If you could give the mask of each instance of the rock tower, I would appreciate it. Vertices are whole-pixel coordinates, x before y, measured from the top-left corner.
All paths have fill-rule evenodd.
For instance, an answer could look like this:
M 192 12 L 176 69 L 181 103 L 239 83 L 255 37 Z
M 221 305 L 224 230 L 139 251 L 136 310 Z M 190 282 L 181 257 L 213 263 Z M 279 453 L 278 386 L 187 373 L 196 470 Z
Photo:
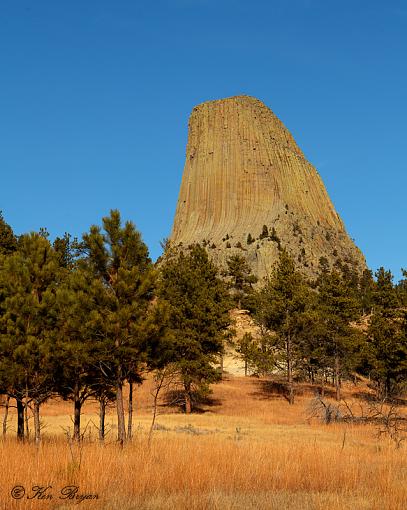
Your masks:
M 365 267 L 364 257 L 347 234 L 343 223 L 335 210 L 317 171 L 306 159 L 290 133 L 279 119 L 260 101 L 250 96 L 237 96 L 230 98 L 206 102 L 194 108 L 190 117 L 186 160 L 173 227 L 170 239 L 173 245 L 184 247 L 197 242 L 205 245 L 211 257 L 221 266 L 225 265 L 227 257 L 235 253 L 245 256 L 259 280 L 269 273 L 282 246 L 290 252 L 301 270 L 310 275 L 317 273 L 320 258 L 325 257 L 332 266 L 337 260 L 353 264 L 360 270 Z

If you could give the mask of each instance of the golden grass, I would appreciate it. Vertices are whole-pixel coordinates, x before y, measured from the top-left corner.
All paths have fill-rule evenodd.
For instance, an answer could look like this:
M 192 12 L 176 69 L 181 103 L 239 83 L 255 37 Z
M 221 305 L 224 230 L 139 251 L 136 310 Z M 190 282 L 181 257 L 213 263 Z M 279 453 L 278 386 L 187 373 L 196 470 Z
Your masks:
M 78 485 L 81 493 L 99 494 L 99 500 L 87 500 L 80 503 L 82 508 L 110 510 L 151 509 L 294 509 L 331 509 L 407 509 L 407 462 L 404 448 L 397 449 L 386 439 L 378 440 L 372 426 L 327 425 L 308 423 L 306 409 L 312 394 L 303 393 L 292 407 L 280 396 L 260 391 L 262 381 L 231 377 L 213 389 L 215 405 L 204 407 L 205 412 L 188 416 L 166 410 L 156 419 L 162 430 L 156 430 L 150 447 L 146 441 L 150 418 L 148 381 L 137 393 L 137 413 L 135 417 L 135 439 L 121 450 L 114 442 L 114 430 L 103 447 L 93 440 L 86 440 L 81 447 L 69 448 L 60 427 L 69 425 L 68 403 L 54 402 L 44 408 L 43 419 L 50 426 L 44 430 L 44 441 L 38 449 L 32 444 L 18 444 L 12 436 L 0 443 L 1 472 L 0 477 L 0 509 L 34 509 L 69 508 L 75 501 L 62 501 L 58 499 L 60 489 L 67 485 Z M 29 489 L 34 485 L 52 485 L 53 500 L 13 500 L 9 493 L 14 485 L 21 485 Z M 88 404 L 83 422 L 95 417 L 95 404 Z M 108 418 L 114 424 L 113 411 Z M 353 390 L 348 388 L 348 398 Z

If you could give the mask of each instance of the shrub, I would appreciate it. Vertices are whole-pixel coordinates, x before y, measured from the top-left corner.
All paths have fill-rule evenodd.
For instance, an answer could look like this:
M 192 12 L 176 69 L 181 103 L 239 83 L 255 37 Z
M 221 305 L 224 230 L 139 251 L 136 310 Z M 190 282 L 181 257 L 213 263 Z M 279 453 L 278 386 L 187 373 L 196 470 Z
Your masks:
M 254 243 L 255 239 L 252 237 L 250 233 L 249 233 L 247 237 L 247 244 L 249 245 L 253 243 Z
M 269 236 L 268 227 L 265 225 L 263 225 L 262 231 L 259 237 L 261 239 L 267 238 Z

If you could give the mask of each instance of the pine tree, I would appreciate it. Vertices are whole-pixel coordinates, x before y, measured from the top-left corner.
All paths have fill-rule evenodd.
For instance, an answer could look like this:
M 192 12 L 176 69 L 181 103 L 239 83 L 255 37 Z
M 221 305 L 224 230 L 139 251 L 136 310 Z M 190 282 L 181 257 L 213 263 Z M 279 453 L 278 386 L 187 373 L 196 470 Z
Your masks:
M 251 364 L 257 359 L 258 347 L 251 333 L 246 332 L 242 337 L 237 340 L 236 345 L 236 352 L 240 355 L 244 362 L 244 366 L 245 376 L 247 376 L 248 370 Z
M 258 293 L 259 304 L 255 316 L 255 320 L 267 333 L 274 343 L 275 348 L 279 353 L 280 360 L 285 369 L 288 387 L 288 399 L 290 404 L 294 404 L 294 373 L 295 365 L 301 357 L 301 348 L 302 342 L 301 333 L 303 316 L 310 300 L 310 291 L 304 280 L 303 276 L 296 270 L 293 260 L 286 251 L 282 249 L 278 262 L 267 281 L 265 287 Z M 270 332 L 274 334 L 270 337 Z
M 398 392 L 400 384 L 405 381 L 407 374 L 407 339 L 403 329 L 405 313 L 402 309 L 397 289 L 393 283 L 393 274 L 382 267 L 376 273 L 376 283 L 373 294 L 374 312 L 372 316 L 367 334 L 369 360 L 371 364 L 371 377 L 376 381 L 379 397 L 384 398 Z
M 259 239 L 263 239 L 268 237 L 269 235 L 269 233 L 267 225 L 263 225 L 261 235 L 260 233 Z
M 69 233 L 65 233 L 63 237 L 56 237 L 53 243 L 53 247 L 57 255 L 59 263 L 61 267 L 67 269 L 71 269 L 74 265 L 74 263 L 80 251 L 80 246 L 78 242 L 77 238 L 72 239 L 72 237 Z
M 12 228 L 6 223 L 4 219 L 1 210 L 0 212 L 0 255 L 7 255 L 14 252 L 17 247 L 17 241 L 16 237 L 13 232 Z
M 407 307 L 407 270 L 403 269 L 401 269 L 403 277 L 399 282 L 397 285 L 397 289 L 398 299 L 400 303 L 403 307 Z
M 349 292 L 351 292 L 354 299 L 359 299 L 360 293 L 360 277 L 356 266 L 351 263 L 340 264 L 339 270 L 340 269 L 342 279 L 343 279 L 344 283 L 347 287 Z
M 328 274 L 329 274 L 330 268 L 329 262 L 327 258 L 323 256 L 319 258 L 318 275 L 316 285 L 320 285 Z
M 312 384 L 319 383 L 321 397 L 325 392 L 325 384 L 327 377 L 327 373 L 330 366 L 331 359 L 327 347 L 329 344 L 329 332 L 326 327 L 323 317 L 318 312 L 317 304 L 318 300 L 317 295 L 313 294 L 308 308 L 302 317 L 301 337 L 302 341 L 301 351 L 303 356 L 303 369 L 305 374 L 309 379 Z
M 242 301 L 246 296 L 252 292 L 254 283 L 256 283 L 257 279 L 252 273 L 251 269 L 245 257 L 237 254 L 226 259 L 227 266 L 227 270 L 222 273 L 229 279 L 229 286 L 238 308 L 241 309 Z
M 373 294 L 373 301 L 375 310 L 379 309 L 382 314 L 393 316 L 399 305 L 397 293 L 393 283 L 393 276 L 390 270 L 386 270 L 382 266 L 375 272 L 376 282 Z
M 55 290 L 59 274 L 59 269 L 54 250 L 48 241 L 37 233 L 20 236 L 16 252 L 4 258 L 0 268 L 0 293 L 2 294 L 0 322 L 0 349 L 1 353 L 0 372 L 8 394 L 17 400 L 18 422 L 17 432 L 19 439 L 24 439 L 23 399 L 26 409 L 29 401 L 33 401 L 34 413 L 35 435 L 36 441 L 40 440 L 39 408 L 42 403 L 53 393 L 53 348 L 50 340 L 53 326 L 53 311 Z
M 152 326 L 149 316 L 149 309 L 153 297 L 154 283 L 154 272 L 147 249 L 133 223 L 127 222 L 122 226 L 120 214 L 117 210 L 112 210 L 109 216 L 102 219 L 103 231 L 97 226 L 92 226 L 89 233 L 83 236 L 82 248 L 96 277 L 102 282 L 108 299 L 105 312 L 105 325 L 106 337 L 111 339 L 114 356 L 114 375 L 118 424 L 118 439 L 121 444 L 126 438 L 123 395 L 123 385 L 126 379 L 134 378 L 138 372 L 140 363 L 144 362 Z
M 177 253 L 170 251 L 166 254 L 164 262 L 161 267 L 161 273 L 159 293 L 160 299 L 167 304 L 169 315 L 169 329 L 172 339 L 171 356 L 180 373 L 184 390 L 185 410 L 189 414 L 193 408 L 192 393 L 194 388 L 203 389 L 211 382 L 217 380 L 218 374 L 214 367 L 217 358 L 223 351 L 223 342 L 230 323 L 228 311 L 229 305 L 229 300 L 225 284 L 217 275 L 217 269 L 209 259 L 205 250 L 198 245 L 193 245 L 188 253 Z
M 359 285 L 359 297 L 362 315 L 368 314 L 371 312 L 373 305 L 373 296 L 375 287 L 375 283 L 373 277 L 372 271 L 368 269 L 365 269 L 362 274 L 360 278 Z
M 377 384 L 379 398 L 385 398 L 397 393 L 400 387 L 400 384 L 406 381 L 407 373 L 407 339 L 398 321 L 393 320 L 377 311 L 373 316 L 368 331 L 368 341 L 370 360 L 372 368 L 370 375 Z
M 81 437 L 81 410 L 84 403 L 90 396 L 98 396 L 99 392 L 104 394 L 112 385 L 108 383 L 111 377 L 108 338 L 105 331 L 105 311 L 108 301 L 105 287 L 101 281 L 95 278 L 93 273 L 84 261 L 79 261 L 76 267 L 72 268 L 63 282 L 58 288 L 56 294 L 56 306 L 57 326 L 54 339 L 55 345 L 55 356 L 57 364 L 56 379 L 57 390 L 62 397 L 73 401 L 74 413 L 73 425 L 74 423 L 73 437 L 78 442 Z
M 317 306 L 317 310 L 325 329 L 324 335 L 326 339 L 325 346 L 325 356 L 332 360 L 331 366 L 334 374 L 334 378 L 336 393 L 336 399 L 340 401 L 341 395 L 341 381 L 346 360 L 347 365 L 352 364 L 352 352 L 357 349 L 355 342 L 359 338 L 356 334 L 350 323 L 358 318 L 358 303 L 348 283 L 336 269 L 325 274 L 323 279 L 319 283 L 319 289 Z

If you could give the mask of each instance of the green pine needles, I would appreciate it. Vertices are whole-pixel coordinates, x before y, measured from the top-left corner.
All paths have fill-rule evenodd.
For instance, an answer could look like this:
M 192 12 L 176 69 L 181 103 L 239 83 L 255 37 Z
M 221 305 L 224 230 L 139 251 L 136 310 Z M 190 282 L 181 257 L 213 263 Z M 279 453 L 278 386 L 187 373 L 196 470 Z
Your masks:
M 17 237 L 0 213 L 0 394 L 15 400 L 17 411 L 17 436 L 21 441 L 28 437 L 28 414 L 32 412 L 35 442 L 41 441 L 40 411 L 43 403 L 57 395 L 73 404 L 73 439 L 82 440 L 81 413 L 83 405 L 89 397 L 99 402 L 99 440 L 105 440 L 105 409 L 110 402 L 116 409 L 118 443 L 123 444 L 132 437 L 133 405 L 133 385 L 140 384 L 149 372 L 170 373 L 177 381 L 183 409 L 188 413 L 198 408 L 200 395 L 208 391 L 209 385 L 221 379 L 225 346 L 233 335 L 230 310 L 244 308 L 257 325 L 257 330 L 237 337 L 234 348 L 244 363 L 245 372 L 270 377 L 284 374 L 287 401 L 294 405 L 297 381 L 309 381 L 323 394 L 328 384 L 333 387 L 336 398 L 340 400 L 342 381 L 358 374 L 369 376 L 379 398 L 386 399 L 403 392 L 407 377 L 407 271 L 398 284 L 394 284 L 391 272 L 381 268 L 374 274 L 369 269 L 359 274 L 350 261 L 336 260 L 333 268 L 322 256 L 316 279 L 310 281 L 299 271 L 289 252 L 280 247 L 278 260 L 265 281 L 257 282 L 247 259 L 238 253 L 227 257 L 221 274 L 211 260 L 215 246 L 172 247 L 166 242 L 164 256 L 154 265 L 139 231 L 131 221 L 123 222 L 119 211 L 113 210 L 78 240 L 67 234 L 50 242 L 46 229 Z M 279 242 L 275 229 L 264 226 L 260 237 Z M 129 387 L 128 403 L 123 397 L 126 383 Z M 249 233 L 247 243 L 254 241 Z

